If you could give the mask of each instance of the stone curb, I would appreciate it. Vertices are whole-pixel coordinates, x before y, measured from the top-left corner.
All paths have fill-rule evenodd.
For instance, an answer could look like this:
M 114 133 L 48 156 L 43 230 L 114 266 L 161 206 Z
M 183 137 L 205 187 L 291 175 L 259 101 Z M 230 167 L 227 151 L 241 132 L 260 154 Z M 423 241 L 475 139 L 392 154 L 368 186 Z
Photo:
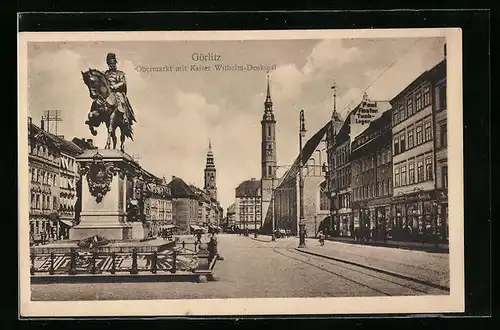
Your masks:
M 174 274 L 168 273 L 158 274 L 138 274 L 134 275 L 128 274 L 87 274 L 69 275 L 65 274 L 45 275 L 37 275 L 31 276 L 31 284 L 73 283 L 108 283 L 159 282 L 196 282 L 200 276 L 208 276 L 212 275 L 212 271 L 202 271 L 204 272 L 186 273 L 180 273 Z
M 424 280 L 409 276 L 405 275 L 399 273 L 378 268 L 355 262 L 344 259 L 337 258 L 326 255 L 304 250 L 299 248 L 294 249 L 303 253 L 312 255 L 349 264 L 367 269 L 388 275 L 415 282 L 421 284 L 433 287 L 442 290 L 450 292 L 450 288 L 447 286 L 437 284 L 430 281 Z

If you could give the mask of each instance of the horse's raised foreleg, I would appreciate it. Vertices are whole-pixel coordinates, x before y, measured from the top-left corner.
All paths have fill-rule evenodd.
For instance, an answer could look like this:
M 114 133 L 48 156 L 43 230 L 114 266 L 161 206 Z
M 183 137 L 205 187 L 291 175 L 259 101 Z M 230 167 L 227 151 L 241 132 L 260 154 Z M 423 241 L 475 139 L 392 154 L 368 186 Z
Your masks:
M 105 149 L 110 149 L 111 140 L 111 136 L 110 123 L 111 122 L 107 121 L 106 124 L 108 134 L 107 137 L 107 141 L 105 147 Z

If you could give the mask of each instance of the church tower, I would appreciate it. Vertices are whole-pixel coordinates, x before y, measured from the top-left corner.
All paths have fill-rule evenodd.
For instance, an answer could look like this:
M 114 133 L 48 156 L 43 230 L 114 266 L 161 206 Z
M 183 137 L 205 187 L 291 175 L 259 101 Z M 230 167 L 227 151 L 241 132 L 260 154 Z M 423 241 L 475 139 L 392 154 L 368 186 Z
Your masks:
M 271 98 L 269 77 L 269 73 L 267 76 L 267 92 L 264 104 L 264 112 L 261 124 L 261 193 L 261 214 L 262 218 L 261 224 L 267 219 L 266 217 L 271 201 L 274 187 L 277 183 L 276 178 L 277 165 L 276 142 L 276 122 L 273 110 L 273 103 Z
M 214 161 L 214 158 L 212 150 L 211 141 L 209 141 L 209 146 L 206 159 L 206 166 L 204 172 L 204 190 L 208 193 L 215 199 L 217 199 L 216 173 L 216 169 Z

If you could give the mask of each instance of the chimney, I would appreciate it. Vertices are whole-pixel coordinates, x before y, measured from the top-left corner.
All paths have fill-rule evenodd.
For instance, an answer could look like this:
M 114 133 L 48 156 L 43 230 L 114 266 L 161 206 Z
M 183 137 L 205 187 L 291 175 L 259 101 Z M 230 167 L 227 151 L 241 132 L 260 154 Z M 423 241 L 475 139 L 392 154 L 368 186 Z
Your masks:
M 45 124 L 43 116 L 42 115 L 41 122 L 41 130 L 45 130 L 45 125 L 43 124 Z
M 446 59 L 447 55 L 447 49 L 446 44 L 445 42 L 443 49 L 444 47 L 444 59 Z
M 32 117 L 28 117 L 28 122 L 31 126 L 32 122 Z
M 57 137 L 64 140 L 64 135 L 57 135 Z
M 251 181 L 255 181 L 257 179 L 255 178 L 251 178 Z
M 87 143 L 91 146 L 93 147 L 93 139 L 87 139 Z
M 173 181 L 176 177 L 177 176 L 172 175 L 172 179 Z

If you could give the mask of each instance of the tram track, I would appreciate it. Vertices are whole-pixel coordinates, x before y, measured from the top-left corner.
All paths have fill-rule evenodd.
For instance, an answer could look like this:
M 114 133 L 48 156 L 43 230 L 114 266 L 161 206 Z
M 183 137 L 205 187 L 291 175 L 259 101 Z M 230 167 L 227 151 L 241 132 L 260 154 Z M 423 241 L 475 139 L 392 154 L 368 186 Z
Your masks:
M 428 285 L 407 279 L 403 279 L 396 276 L 361 267 L 340 261 L 328 259 L 320 256 L 306 255 L 292 248 L 274 248 L 275 253 L 319 269 L 330 274 L 337 276 L 350 282 L 361 286 L 386 296 L 417 295 L 440 294 L 438 295 L 449 294 L 446 290 L 439 289 Z

